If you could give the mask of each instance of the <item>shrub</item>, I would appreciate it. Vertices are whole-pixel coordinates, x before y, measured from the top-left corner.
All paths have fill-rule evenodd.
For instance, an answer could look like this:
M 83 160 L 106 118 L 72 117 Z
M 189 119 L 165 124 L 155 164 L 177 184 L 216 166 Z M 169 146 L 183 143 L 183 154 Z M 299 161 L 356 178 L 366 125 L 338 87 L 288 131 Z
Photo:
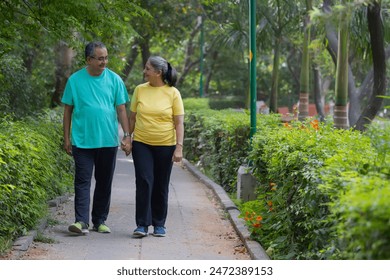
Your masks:
M 205 110 L 199 110 L 186 113 L 186 136 L 191 138 L 185 146 L 186 156 L 196 160 L 203 171 L 228 191 L 233 193 L 238 166 L 247 162 L 258 182 L 256 200 L 240 204 L 241 217 L 244 218 L 253 238 L 265 247 L 271 258 L 278 259 L 389 259 L 390 245 L 390 208 L 386 203 L 389 199 L 390 160 L 388 155 L 390 150 L 390 122 L 382 120 L 373 123 L 365 133 L 349 130 L 338 130 L 333 128 L 333 123 L 324 124 L 314 120 L 281 124 L 279 115 L 257 115 L 257 132 L 249 142 L 249 116 L 244 112 Z
M 218 111 L 212 110 L 190 110 L 185 117 L 185 156 L 188 160 L 197 164 L 199 168 L 227 191 L 231 193 L 236 190 L 236 184 L 237 172 L 240 165 L 249 163 L 247 157 L 250 146 L 249 136 L 250 130 L 250 119 L 249 114 L 245 111 L 239 112 L 231 110 L 222 110 Z M 280 123 L 280 119 L 278 115 L 258 115 L 257 122 L 257 128 L 259 131 L 265 128 L 275 127 Z
M 244 97 L 238 96 L 222 96 L 220 97 L 213 97 L 209 98 L 209 106 L 210 108 L 215 110 L 232 109 L 239 109 L 246 108 L 245 99 L 242 98 Z
M 329 257 L 333 259 L 374 259 L 379 260 L 386 259 L 390 259 L 390 207 L 389 203 L 390 199 L 390 189 L 389 178 L 379 174 L 368 174 L 368 176 L 359 176 L 352 178 L 347 182 L 348 188 L 340 197 L 340 199 L 330 203 L 331 219 L 337 219 L 337 223 L 334 224 L 335 237 L 332 241 L 332 245 L 328 250 Z
M 235 191 L 236 185 L 235 186 L 237 172 L 239 167 L 245 160 L 249 146 L 248 137 L 249 139 L 249 118 L 247 114 L 243 112 L 239 113 L 229 110 L 213 111 L 215 110 L 204 110 L 195 112 L 191 111 L 186 117 L 185 135 L 186 139 L 186 148 L 185 157 L 191 161 L 197 161 L 198 166 L 209 176 L 216 182 L 222 186 L 226 191 L 231 192 Z
M 70 190 L 72 178 L 72 159 L 62 151 L 62 128 L 61 123 L 55 120 L 50 114 L 43 115 L 37 120 L 12 121 L 6 117 L 0 121 L 0 215 L 2 219 L 0 226 L 0 251 L 4 250 L 14 238 L 33 228 L 41 217 L 46 213 L 46 200 Z
M 210 109 L 209 106 L 209 99 L 207 98 L 184 98 L 183 101 L 185 111 L 193 111 L 197 110 Z
M 41 77 L 45 77 L 41 73 L 33 74 L 28 72 L 20 56 L 7 55 L 0 57 L 0 115 L 13 114 L 18 117 L 22 117 L 26 116 L 32 112 L 37 112 L 48 106 L 48 99 L 44 85 L 42 85 Z
M 275 129 L 266 129 L 254 136 L 252 149 L 249 156 L 253 163 L 253 171 L 260 184 L 258 191 L 258 203 L 263 206 L 257 209 L 263 211 L 255 214 L 263 217 L 262 231 L 253 237 L 263 244 L 274 258 L 283 259 L 299 258 L 308 259 L 315 259 L 328 258 L 323 252 L 328 245 L 333 233 L 334 220 L 329 219 L 329 212 L 328 203 L 338 199 L 338 195 L 345 187 L 345 179 L 340 175 L 345 171 L 361 172 L 363 167 L 374 159 L 376 155 L 370 145 L 370 139 L 358 132 L 339 130 L 334 130 L 331 125 L 320 125 L 315 121 L 302 123 L 296 122 Z M 328 178 L 333 178 L 327 188 L 319 188 Z M 332 165 L 333 168 L 323 169 Z M 361 154 L 362 149 L 365 153 Z

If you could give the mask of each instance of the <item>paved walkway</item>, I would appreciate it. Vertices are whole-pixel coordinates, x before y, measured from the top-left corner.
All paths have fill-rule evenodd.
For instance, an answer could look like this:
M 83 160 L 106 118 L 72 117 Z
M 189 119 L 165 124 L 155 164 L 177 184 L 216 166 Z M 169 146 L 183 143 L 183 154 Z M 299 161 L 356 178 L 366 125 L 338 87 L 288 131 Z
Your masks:
M 37 242 L 30 244 L 28 251 L 19 250 L 19 255 L 14 253 L 14 258 L 24 259 L 71 260 L 162 260 L 166 259 L 191 260 L 199 259 L 203 260 L 268 259 L 258 243 L 249 240 L 249 233 L 246 229 L 242 220 L 238 217 L 239 213 L 222 188 L 204 176 L 193 166 L 184 160 L 181 164 L 175 164 L 172 172 L 169 199 L 169 206 L 167 222 L 167 237 L 155 237 L 151 235 L 141 239 L 137 238 L 132 238 L 131 234 L 135 227 L 134 213 L 135 209 L 135 184 L 133 164 L 131 157 L 125 157 L 124 153 L 119 151 L 112 193 L 112 199 L 109 217 L 106 222 L 113 232 L 109 234 L 102 234 L 92 231 L 87 236 L 79 236 L 68 232 L 67 227 L 74 220 L 73 203 L 73 197 L 67 198 L 64 202 L 59 204 L 52 214 L 52 219 L 58 221 L 57 225 L 47 226 L 42 235 L 56 242 L 52 244 Z M 26 247 L 29 237 L 19 240 L 19 248 Z M 18 250 L 18 245 L 13 247 Z

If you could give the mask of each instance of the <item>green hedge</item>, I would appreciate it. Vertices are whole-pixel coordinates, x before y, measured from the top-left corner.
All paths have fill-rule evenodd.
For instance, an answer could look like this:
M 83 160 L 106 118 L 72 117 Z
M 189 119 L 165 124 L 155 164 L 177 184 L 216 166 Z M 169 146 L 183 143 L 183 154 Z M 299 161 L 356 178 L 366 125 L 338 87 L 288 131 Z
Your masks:
M 245 162 L 249 147 L 248 136 L 249 138 L 249 129 L 248 125 L 249 115 L 244 113 L 238 113 L 231 110 L 224 110 L 216 111 L 208 109 L 209 110 L 187 110 L 185 120 L 185 158 L 192 162 L 196 163 L 198 167 L 216 182 L 222 186 L 226 191 L 231 192 L 235 191 L 236 187 L 236 173 L 239 166 Z
M 186 159 L 196 164 L 199 169 L 201 170 L 227 191 L 231 193 L 236 191 L 237 171 L 241 164 L 248 164 L 248 154 L 250 147 L 249 137 L 250 131 L 250 116 L 247 111 L 239 112 L 230 109 L 222 110 L 218 110 L 204 109 L 194 110 L 186 108 L 185 123 L 185 148 L 184 155 Z M 280 116 L 276 115 L 271 115 L 267 117 L 259 115 L 257 121 L 258 130 L 264 127 L 274 127 L 279 125 Z
M 14 121 L 9 118 L 0 119 L 0 215 L 1 219 L 0 228 L 0 252 L 6 250 L 15 238 L 33 228 L 45 214 L 47 209 L 46 201 L 71 190 L 73 173 L 72 160 L 62 149 L 62 125 L 60 117 L 54 112 L 49 112 L 36 120 L 30 119 L 22 121 Z
M 238 167 L 248 162 L 258 182 L 257 193 L 259 199 L 239 205 L 242 214 L 255 240 L 259 241 L 273 259 L 390 259 L 390 204 L 388 204 L 390 193 L 390 126 L 388 121 L 375 122 L 366 133 L 349 130 L 335 130 L 331 122 L 327 125 L 309 120 L 303 123 L 281 124 L 279 115 L 258 115 L 257 120 L 257 133 L 249 144 L 249 115 L 243 112 L 204 110 L 190 111 L 186 112 L 186 136 L 185 157 L 199 166 L 201 170 L 229 192 L 234 193 Z
M 213 97 L 209 98 L 209 107 L 214 110 L 220 110 L 227 109 L 231 108 L 238 109 L 246 108 L 245 100 L 243 97 L 239 96 L 221 96 L 219 97 Z
M 383 161 L 378 165 L 378 158 L 383 157 L 383 151 L 375 148 L 370 137 L 355 131 L 336 130 L 330 125 L 297 122 L 287 127 L 265 130 L 254 137 L 252 150 L 249 157 L 255 162 L 253 171 L 259 182 L 258 201 L 243 204 L 242 210 L 255 238 L 266 248 L 271 257 L 278 259 L 373 259 L 390 258 L 389 248 L 390 206 L 381 205 L 378 196 L 388 197 L 390 193 L 389 171 L 381 167 L 389 166 L 389 160 Z M 361 205 L 361 201 L 370 196 L 374 198 Z M 373 248 L 373 243 L 381 245 Z M 388 127 L 386 134 L 389 135 L 390 131 Z M 254 222 L 255 217 L 261 222 Z

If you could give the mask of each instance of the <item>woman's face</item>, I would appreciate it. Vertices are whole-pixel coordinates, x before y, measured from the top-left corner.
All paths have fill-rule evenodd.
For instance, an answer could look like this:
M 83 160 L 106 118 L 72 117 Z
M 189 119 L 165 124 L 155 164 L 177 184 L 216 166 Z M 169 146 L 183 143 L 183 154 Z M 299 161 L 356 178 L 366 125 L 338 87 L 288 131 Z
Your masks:
M 155 69 L 153 67 L 150 63 L 148 60 L 143 71 L 144 77 L 145 80 L 149 82 L 153 82 L 160 81 L 162 80 L 161 75 L 161 71 L 162 70 L 158 71 Z

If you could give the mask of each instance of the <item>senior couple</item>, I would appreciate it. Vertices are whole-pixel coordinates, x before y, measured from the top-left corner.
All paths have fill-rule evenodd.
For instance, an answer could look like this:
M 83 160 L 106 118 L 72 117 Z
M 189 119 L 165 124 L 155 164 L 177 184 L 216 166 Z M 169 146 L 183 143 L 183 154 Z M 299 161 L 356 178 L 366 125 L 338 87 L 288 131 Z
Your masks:
M 74 208 L 75 219 L 68 229 L 71 233 L 82 234 L 88 233 L 90 227 L 100 233 L 111 233 L 110 229 L 105 223 L 108 217 L 111 197 L 111 189 L 119 144 L 126 155 L 132 154 L 135 169 L 136 189 L 135 229 L 132 233 L 134 237 L 143 237 L 148 235 L 149 227 L 153 227 L 153 235 L 161 237 L 166 235 L 165 223 L 168 209 L 168 189 L 173 162 L 180 162 L 183 156 L 184 118 L 184 108 L 180 93 L 175 87 L 178 72 L 161 56 L 151 56 L 146 63 L 143 71 L 145 82 L 135 87 L 130 104 L 130 113 L 127 112 L 126 104 L 130 102 L 126 88 L 121 78 L 107 67 L 109 55 L 106 46 L 101 42 L 96 41 L 88 44 L 85 48 L 85 56 L 86 66 L 71 75 L 67 82 L 62 99 L 64 106 L 63 126 L 65 151 L 74 158 L 75 166 L 74 189 L 75 193 Z M 92 203 L 90 201 L 91 180 L 93 171 L 96 183 Z M 118 137 L 118 119 L 123 130 L 123 140 Z

